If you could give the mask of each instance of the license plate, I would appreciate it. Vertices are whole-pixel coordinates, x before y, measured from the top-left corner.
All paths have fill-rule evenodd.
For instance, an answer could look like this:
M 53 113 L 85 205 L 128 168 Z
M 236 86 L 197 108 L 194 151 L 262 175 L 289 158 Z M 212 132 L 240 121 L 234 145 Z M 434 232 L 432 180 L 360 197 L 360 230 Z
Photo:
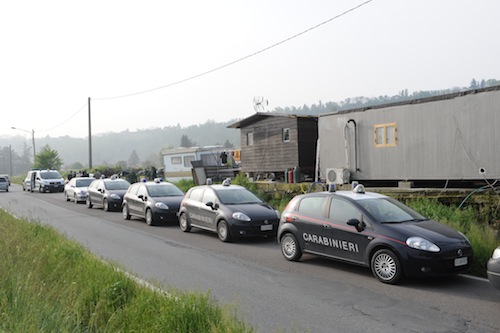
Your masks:
M 269 225 L 261 225 L 261 231 L 268 231 L 273 230 L 273 225 L 271 224 Z
M 468 258 L 466 257 L 462 257 L 454 259 L 454 266 L 460 266 L 467 265 L 468 261 Z

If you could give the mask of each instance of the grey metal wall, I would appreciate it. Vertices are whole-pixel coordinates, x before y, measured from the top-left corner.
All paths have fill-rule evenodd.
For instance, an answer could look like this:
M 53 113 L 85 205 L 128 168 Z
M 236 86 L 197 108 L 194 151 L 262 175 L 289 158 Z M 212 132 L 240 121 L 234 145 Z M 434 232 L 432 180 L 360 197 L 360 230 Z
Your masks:
M 351 179 L 364 180 L 439 180 L 500 179 L 500 86 L 494 89 L 453 94 L 396 105 L 321 115 L 318 121 L 320 169 L 321 178 L 325 178 L 326 168 L 348 168 L 351 173 Z M 374 124 L 397 123 L 397 145 L 393 147 L 376 147 L 374 139 Z

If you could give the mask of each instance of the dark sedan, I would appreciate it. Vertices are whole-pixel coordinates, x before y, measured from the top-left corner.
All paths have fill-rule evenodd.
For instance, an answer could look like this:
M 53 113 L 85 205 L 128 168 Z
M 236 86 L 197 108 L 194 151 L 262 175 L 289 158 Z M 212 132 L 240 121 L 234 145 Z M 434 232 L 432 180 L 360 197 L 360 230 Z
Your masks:
M 186 193 L 179 212 L 179 224 L 182 231 L 189 232 L 191 227 L 195 227 L 215 232 L 223 242 L 228 242 L 237 237 L 252 236 L 266 236 L 275 237 L 277 232 L 277 228 L 279 221 L 279 212 L 260 199 L 244 187 L 237 185 L 232 185 L 226 180 L 223 185 L 208 185 L 196 186 L 192 188 Z
M 463 234 L 443 224 L 426 218 L 398 201 L 381 194 L 366 192 L 361 184 L 352 191 L 323 192 L 298 195 L 291 200 L 282 214 L 278 234 L 282 253 L 287 260 L 297 261 L 301 258 L 302 252 L 306 252 L 365 266 L 370 267 L 376 278 L 385 283 L 397 284 L 404 276 L 429 276 L 461 273 L 469 269 L 473 254 L 471 245 Z
M 177 213 L 179 210 L 180 204 L 185 194 L 178 187 L 171 183 L 163 182 L 159 179 L 154 181 L 134 183 L 130 186 L 123 199 L 122 208 L 123 218 L 128 220 L 133 216 L 144 218 L 148 225 L 153 225 L 162 221 L 167 222 L 177 222 Z
M 92 208 L 94 205 L 103 207 L 103 211 L 120 210 L 121 208 L 123 197 L 130 184 L 127 180 L 116 178 L 107 178 L 105 179 L 96 179 L 88 186 L 88 192 L 86 200 L 86 204 L 88 208 Z

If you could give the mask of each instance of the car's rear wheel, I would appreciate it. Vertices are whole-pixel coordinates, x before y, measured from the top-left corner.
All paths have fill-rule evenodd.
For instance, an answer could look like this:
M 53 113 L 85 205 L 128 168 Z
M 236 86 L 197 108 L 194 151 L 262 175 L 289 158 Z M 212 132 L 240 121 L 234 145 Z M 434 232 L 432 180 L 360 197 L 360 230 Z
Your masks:
M 373 256 L 371 260 L 371 269 L 374 275 L 379 281 L 390 284 L 396 284 L 401 281 L 403 277 L 403 273 L 401 264 L 399 259 L 396 254 L 392 251 L 388 249 L 381 249 L 376 252 Z
M 122 209 L 122 215 L 125 220 L 130 220 L 131 216 L 129 212 L 128 206 L 125 204 Z
M 151 209 L 147 209 L 146 211 L 145 218 L 147 225 L 152 226 L 155 224 L 154 221 L 154 217 L 152 212 Z
M 225 220 L 221 220 L 217 225 L 217 233 L 220 240 L 224 242 L 229 242 L 231 241 L 231 237 L 230 230 L 228 224 Z
M 188 232 L 191 230 L 191 226 L 189 222 L 185 213 L 181 213 L 179 217 L 179 223 L 180 229 L 184 232 Z
M 109 205 L 109 203 L 107 199 L 104 199 L 103 202 L 103 210 L 106 212 L 108 212 L 110 208 Z
M 92 208 L 93 206 L 93 204 L 91 202 L 90 197 L 87 197 L 86 201 L 86 205 L 88 208 Z
M 292 261 L 297 261 L 301 258 L 302 254 L 302 251 L 296 237 L 291 233 L 287 233 L 282 237 L 281 242 L 281 249 L 282 253 L 287 260 Z

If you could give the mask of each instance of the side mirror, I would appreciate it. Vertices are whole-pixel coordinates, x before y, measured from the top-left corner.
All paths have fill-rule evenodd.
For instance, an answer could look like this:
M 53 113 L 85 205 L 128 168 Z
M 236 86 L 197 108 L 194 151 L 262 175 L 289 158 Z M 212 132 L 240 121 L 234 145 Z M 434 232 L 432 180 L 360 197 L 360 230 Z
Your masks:
M 207 202 L 206 205 L 207 206 L 211 208 L 213 210 L 217 210 L 219 207 L 219 205 L 217 204 L 212 203 L 214 202 Z
M 359 221 L 359 220 L 354 218 L 347 221 L 347 225 L 354 226 L 358 232 L 360 232 L 364 230 L 366 225 L 363 221 Z

